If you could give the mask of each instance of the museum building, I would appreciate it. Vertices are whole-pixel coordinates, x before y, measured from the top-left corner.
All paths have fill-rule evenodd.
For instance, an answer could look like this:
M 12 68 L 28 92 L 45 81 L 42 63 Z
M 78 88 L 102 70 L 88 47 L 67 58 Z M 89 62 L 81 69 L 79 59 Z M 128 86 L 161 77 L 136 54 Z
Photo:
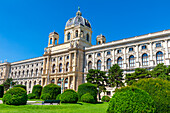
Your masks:
M 40 84 L 40 85 L 44 86 L 50 83 L 56 84 L 60 86 L 62 85 L 64 89 L 72 89 L 77 90 L 79 85 L 86 82 L 86 75 L 89 69 L 98 69 L 102 71 L 108 71 L 112 65 L 117 63 L 124 71 L 124 75 L 127 73 L 132 73 L 137 68 L 145 68 L 149 70 L 153 69 L 157 64 L 162 63 L 166 65 L 170 65 L 170 30 L 166 30 L 147 34 L 139 36 L 132 37 L 106 43 L 106 38 L 103 34 L 96 36 L 96 45 L 91 45 L 92 31 L 90 22 L 86 19 L 82 17 L 82 13 L 78 10 L 75 17 L 69 19 L 66 24 L 64 31 L 64 43 L 58 45 L 59 38 L 59 34 L 56 32 L 52 32 L 49 34 L 48 45 L 44 50 L 43 56 L 35 58 L 14 62 L 11 63 L 7 62 L 0 63 L 0 84 L 2 84 L 7 78 L 11 78 L 19 84 L 26 85 L 27 87 L 27 92 L 30 93 L 34 85 Z M 112 95 L 113 88 L 107 87 L 108 95 Z

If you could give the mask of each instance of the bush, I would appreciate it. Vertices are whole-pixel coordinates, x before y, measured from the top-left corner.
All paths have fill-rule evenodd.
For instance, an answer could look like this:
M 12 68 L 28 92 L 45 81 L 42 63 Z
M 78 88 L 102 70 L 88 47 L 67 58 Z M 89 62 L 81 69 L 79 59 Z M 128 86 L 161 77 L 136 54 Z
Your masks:
M 87 93 L 90 93 L 93 97 L 95 102 L 97 102 L 97 89 L 96 85 L 89 83 L 85 83 L 78 86 L 78 96 L 79 100 L 81 100 L 81 96 Z
M 165 112 L 170 112 L 170 82 L 166 80 L 158 79 L 148 78 L 150 79 L 142 79 L 132 85 L 133 86 L 137 87 L 149 93 L 152 98 L 155 101 L 156 109 L 157 107 L 156 112 L 162 113 Z
M 2 85 L 0 85 L 0 98 L 2 98 L 4 94 L 4 86 Z
M 94 97 L 89 93 L 84 94 L 82 97 L 81 95 L 81 100 L 82 102 L 91 103 L 95 103 Z
M 18 85 L 13 86 L 15 87 L 19 87 L 24 88 L 27 92 L 26 87 L 27 86 L 23 85 L 18 84 Z
M 107 110 L 108 113 L 150 113 L 155 112 L 155 107 L 154 102 L 148 93 L 140 89 L 133 87 L 124 87 L 117 91 L 116 92 L 111 99 L 109 103 L 109 106 Z
M 64 91 L 64 94 L 63 92 L 61 96 L 60 99 L 61 97 L 61 102 L 64 103 L 77 103 L 78 99 L 78 95 L 76 91 L 75 93 L 75 91 L 71 89 L 68 89 Z
M 61 100 L 61 95 L 63 94 L 58 94 L 56 98 L 56 100 Z
M 32 92 L 35 96 L 35 99 L 40 99 L 41 94 L 42 90 L 42 86 L 40 85 L 34 85 L 33 88 Z
M 4 94 L 3 99 L 2 99 L 4 104 L 13 105 L 25 105 L 27 102 L 27 91 L 26 93 L 25 89 L 19 87 L 15 87 L 10 89 Z
M 101 100 L 104 102 L 109 102 L 110 101 L 110 97 L 108 96 L 103 96 Z
M 35 94 L 31 93 L 29 94 L 28 95 L 28 99 L 35 99 Z
M 61 93 L 61 87 L 56 85 L 57 84 L 49 84 L 43 88 L 42 92 L 41 99 L 45 100 L 49 99 L 48 100 L 52 99 L 50 100 L 55 100 L 57 95 Z

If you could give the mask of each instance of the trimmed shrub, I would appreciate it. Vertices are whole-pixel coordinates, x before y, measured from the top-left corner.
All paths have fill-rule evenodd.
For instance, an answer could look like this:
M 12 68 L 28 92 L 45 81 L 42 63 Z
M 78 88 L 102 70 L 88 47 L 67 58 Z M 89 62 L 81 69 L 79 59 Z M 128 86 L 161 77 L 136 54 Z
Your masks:
M 75 91 L 71 89 L 68 89 L 64 91 L 64 94 L 63 92 L 61 96 L 60 99 L 61 97 L 61 102 L 64 103 L 77 103 L 78 99 L 78 95 L 76 91 L 75 93 Z
M 19 84 L 14 86 L 15 87 L 19 87 L 24 88 L 27 92 L 26 87 L 27 86 Z
M 25 91 L 26 90 L 20 87 L 15 87 L 10 89 L 4 94 L 3 99 L 2 99 L 4 104 L 13 105 L 25 105 L 27 102 L 27 92 Z
M 91 103 L 95 103 L 94 97 L 89 93 L 84 94 L 82 97 L 81 95 L 81 100 L 82 102 Z
M 51 100 L 49 99 L 54 100 L 55 100 L 57 95 L 61 93 L 61 87 L 55 84 L 49 84 L 43 88 L 42 92 L 41 99 L 46 100 Z
M 2 98 L 4 94 L 4 86 L 2 85 L 0 85 L 0 98 Z
M 152 98 L 155 101 L 156 109 L 157 107 L 156 112 L 162 113 L 165 112 L 165 113 L 170 112 L 170 81 L 160 79 L 156 78 L 158 79 L 148 78 L 150 79 L 142 79 L 138 81 L 131 86 L 133 86 L 137 87 L 149 93 Z
M 56 98 L 56 100 L 61 100 L 61 95 L 63 94 L 58 94 Z
M 78 86 L 78 97 L 81 102 L 81 96 L 87 93 L 89 93 L 94 97 L 94 101 L 97 102 L 97 89 L 96 85 L 89 83 L 85 83 Z
M 108 113 L 151 113 L 155 112 L 156 108 L 155 107 L 154 102 L 151 97 L 148 93 L 142 90 L 135 87 L 126 87 L 122 88 L 114 94 L 109 103 L 109 106 L 107 110 Z
M 34 85 L 33 88 L 32 92 L 35 96 L 35 99 L 40 99 L 41 94 L 42 90 L 42 86 L 40 85 Z
M 110 101 L 110 97 L 108 96 L 103 96 L 101 100 L 104 102 L 109 102 Z
M 28 99 L 35 99 L 35 94 L 31 93 L 29 94 L 28 95 Z

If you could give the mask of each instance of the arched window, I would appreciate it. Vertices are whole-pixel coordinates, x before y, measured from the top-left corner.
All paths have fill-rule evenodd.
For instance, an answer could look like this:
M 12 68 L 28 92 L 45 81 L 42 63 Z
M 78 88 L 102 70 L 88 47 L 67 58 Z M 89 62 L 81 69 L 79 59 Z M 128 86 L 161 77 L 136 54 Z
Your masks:
M 129 65 L 130 67 L 134 67 L 135 65 L 135 59 L 133 55 L 132 54 L 129 58 Z
M 53 80 L 52 78 L 51 83 L 53 83 L 54 85 L 55 82 L 54 78 Z
M 97 69 L 100 70 L 101 70 L 101 60 L 98 60 L 97 65 Z
M 17 76 L 17 72 L 15 72 L 15 78 Z
M 38 76 L 38 69 L 36 69 L 36 76 Z
M 84 33 L 81 29 L 81 37 L 84 38 Z
M 100 41 L 97 43 L 100 44 Z
M 68 89 L 68 78 L 66 78 L 64 84 L 64 89 Z
M 89 43 L 89 34 L 86 35 L 86 39 Z
M 68 72 L 69 66 L 69 62 L 67 62 L 66 65 L 66 72 Z
M 157 64 L 162 63 L 163 63 L 163 53 L 160 51 L 156 53 L 156 58 Z
M 76 37 L 78 37 L 78 30 L 76 30 L 76 34 L 75 32 Z
M 21 86 L 23 83 L 24 82 L 21 82 Z
M 41 68 L 41 74 L 43 74 L 43 68 Z
M 111 61 L 110 57 L 107 61 L 107 69 L 110 69 L 111 65 Z
M 29 83 L 29 88 L 31 88 L 31 80 Z
M 25 73 L 23 70 L 22 74 L 23 72 L 23 77 Z
M 33 76 L 33 68 L 31 71 L 31 76 Z
M 27 82 L 26 80 L 25 85 L 27 88 Z
M 34 81 L 34 85 L 36 85 L 36 81 Z
M 20 76 L 20 70 L 18 75 Z
M 57 85 L 60 86 L 61 86 L 61 78 L 59 78 L 57 82 Z
M 41 85 L 41 79 L 39 82 L 39 85 Z
M 57 45 L 57 39 L 55 39 L 55 45 Z
M 149 59 L 148 58 L 148 53 L 147 55 L 146 53 L 142 55 L 142 64 L 143 66 L 147 66 L 148 64 Z
M 59 72 L 62 72 L 62 63 L 60 63 L 59 66 Z
M 50 44 L 52 44 L 52 39 L 50 39 Z
M 67 35 L 67 40 L 70 40 L 70 31 Z
M 93 62 L 89 61 L 88 66 L 88 70 L 92 69 L 92 63 Z
M 55 63 L 52 67 L 52 73 L 55 73 Z
M 27 70 L 27 76 L 29 76 L 29 70 Z
M 119 57 L 117 61 L 117 63 L 122 69 L 123 65 L 123 62 L 122 57 Z

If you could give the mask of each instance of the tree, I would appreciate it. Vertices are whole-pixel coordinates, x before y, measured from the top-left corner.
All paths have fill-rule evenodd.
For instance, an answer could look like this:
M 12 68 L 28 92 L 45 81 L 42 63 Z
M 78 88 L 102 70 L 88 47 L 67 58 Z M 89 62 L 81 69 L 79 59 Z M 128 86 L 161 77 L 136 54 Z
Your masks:
M 136 68 L 134 73 L 128 74 L 127 73 L 125 79 L 127 80 L 125 82 L 129 85 L 131 85 L 138 80 L 144 78 L 150 78 L 149 74 L 150 76 L 149 72 L 150 73 L 147 69 L 141 68 Z
M 3 83 L 5 91 L 7 91 L 10 87 L 11 82 L 13 87 L 16 83 L 15 81 L 14 83 L 12 78 L 7 78 L 5 82 Z
M 161 78 L 159 79 L 169 80 L 170 82 L 170 77 L 169 72 L 170 74 L 170 66 L 166 67 L 168 66 L 166 66 L 162 63 L 160 64 L 158 64 L 151 72 L 151 76 L 155 78 Z
M 119 87 L 124 86 L 124 83 L 122 82 L 123 78 L 123 70 L 119 68 L 121 67 L 117 64 L 115 64 L 109 69 L 108 74 L 108 82 L 109 86 L 118 88 Z
M 105 72 L 98 70 L 94 69 L 90 69 L 88 72 L 87 76 L 86 77 L 87 82 L 90 83 L 95 84 L 97 86 L 99 93 L 99 101 L 100 99 L 100 94 L 101 92 L 106 90 L 105 86 L 107 85 L 107 79 L 106 72 Z

